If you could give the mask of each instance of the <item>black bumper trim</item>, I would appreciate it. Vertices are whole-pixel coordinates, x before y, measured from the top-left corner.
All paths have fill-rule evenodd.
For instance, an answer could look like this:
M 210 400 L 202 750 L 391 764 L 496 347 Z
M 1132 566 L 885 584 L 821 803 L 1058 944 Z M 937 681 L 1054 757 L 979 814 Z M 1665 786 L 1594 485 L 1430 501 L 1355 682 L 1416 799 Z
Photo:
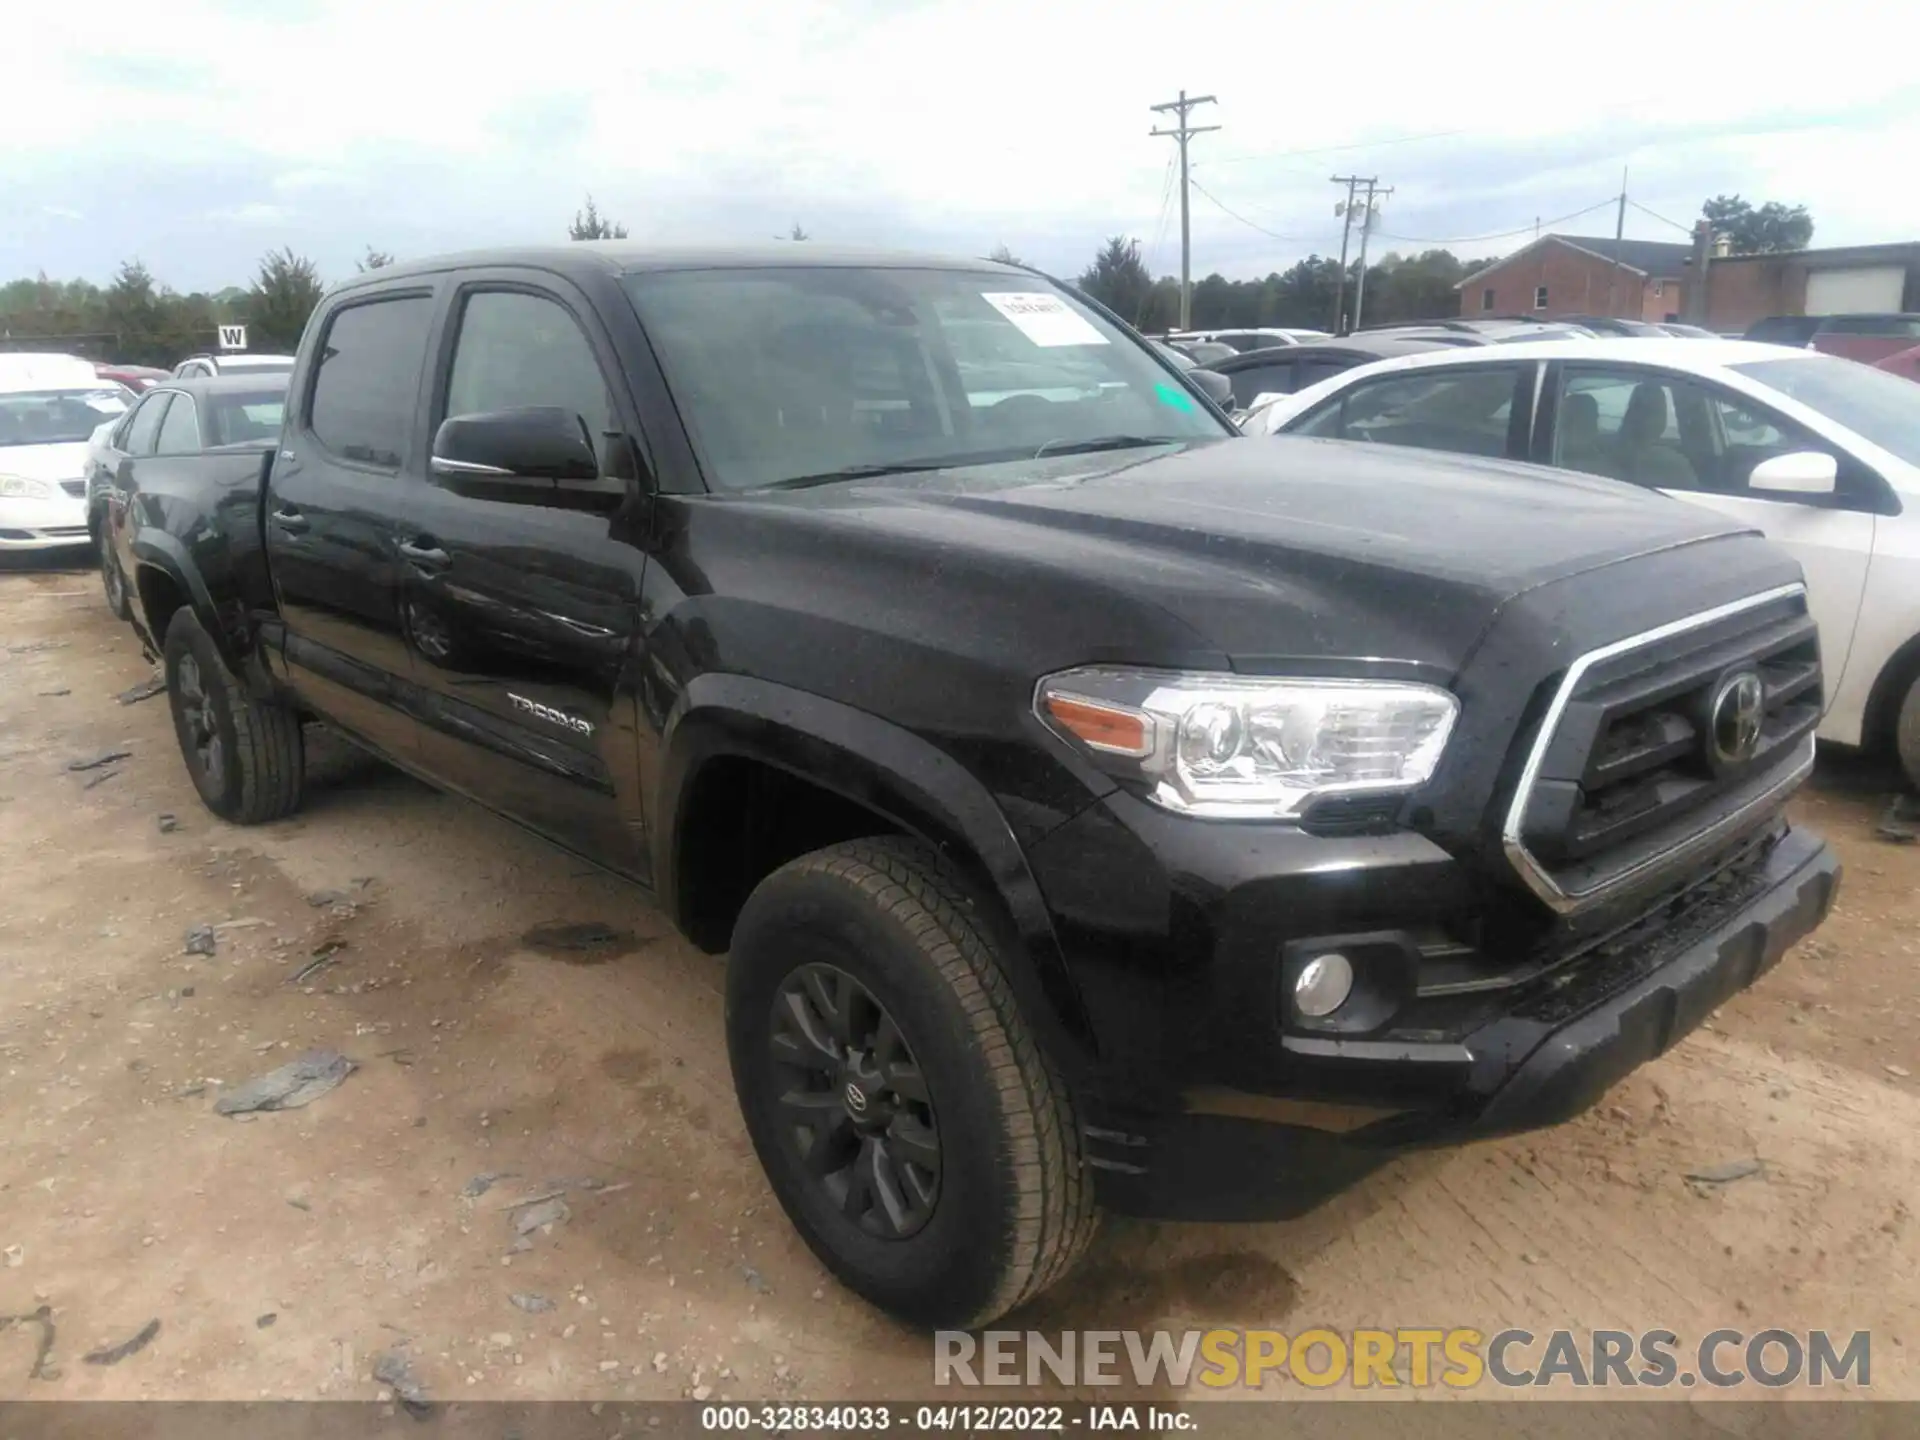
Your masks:
M 1504 1071 L 1477 1105 L 1452 1103 L 1382 1119 L 1345 1133 L 1224 1115 L 1102 1116 L 1106 1131 L 1088 1130 L 1088 1144 L 1104 1205 L 1123 1214 L 1218 1221 L 1289 1218 L 1304 1213 L 1403 1152 L 1561 1124 L 1588 1109 L 1626 1075 L 1669 1049 L 1728 999 L 1751 985 L 1827 917 L 1842 874 L 1838 858 L 1816 834 L 1796 829 L 1782 838 L 1765 861 L 1767 887 L 1747 905 L 1644 976 L 1516 1054 L 1474 1056 L 1481 1073 Z M 1132 1143 L 1116 1148 L 1108 1138 L 1118 1130 Z

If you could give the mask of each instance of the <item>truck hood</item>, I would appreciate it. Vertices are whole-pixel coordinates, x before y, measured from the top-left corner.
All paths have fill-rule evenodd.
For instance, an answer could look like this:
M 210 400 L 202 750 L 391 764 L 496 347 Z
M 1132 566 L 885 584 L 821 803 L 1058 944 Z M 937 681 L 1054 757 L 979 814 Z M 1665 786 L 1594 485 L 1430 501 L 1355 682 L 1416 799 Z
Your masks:
M 1752 532 L 1714 513 L 1623 484 L 1525 465 L 1378 446 L 1290 437 L 975 468 L 780 496 L 855 525 L 863 537 L 917 556 L 915 588 L 925 603 L 982 612 L 959 579 L 990 577 L 1024 599 L 1026 633 L 1064 631 L 1062 642 L 1084 648 L 1102 631 L 1102 652 L 1213 651 L 1250 672 L 1315 658 L 1393 659 L 1428 672 L 1452 673 L 1506 602 L 1537 587 L 1646 556 Z
M 0 446 L 0 473 L 49 482 L 81 478 L 84 474 L 89 441 Z

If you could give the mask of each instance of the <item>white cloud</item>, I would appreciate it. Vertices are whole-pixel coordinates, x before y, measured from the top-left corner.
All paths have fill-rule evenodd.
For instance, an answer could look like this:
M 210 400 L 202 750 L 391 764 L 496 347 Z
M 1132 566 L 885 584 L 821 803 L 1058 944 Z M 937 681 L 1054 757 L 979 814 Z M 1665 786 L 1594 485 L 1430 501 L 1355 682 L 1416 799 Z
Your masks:
M 641 238 L 760 238 L 715 232 L 720 217 L 847 212 L 879 230 L 1086 252 L 1106 233 L 1137 234 L 1170 266 L 1178 235 L 1167 197 L 1169 146 L 1148 108 L 1181 86 L 1220 98 L 1197 118 L 1224 127 L 1194 142 L 1196 266 L 1263 267 L 1309 248 L 1337 247 L 1333 170 L 1378 173 L 1396 188 L 1381 227 L 1426 238 L 1513 231 L 1616 191 L 1621 164 L 1632 164 L 1632 194 L 1683 223 L 1716 190 L 1808 203 L 1831 243 L 1920 235 L 1920 198 L 1911 188 L 1868 181 L 1889 155 L 1911 154 L 1920 93 L 1897 90 L 1902 66 L 1860 66 L 1861 37 L 1885 30 L 1880 0 L 1830 0 L 1814 23 L 1801 4 L 1617 0 L 1603 14 L 1540 6 L 1538 0 L 1382 1 L 1324 23 L 1260 0 L 1203 0 L 1177 9 L 1140 0 L 475 0 L 452 17 L 429 0 L 314 0 L 293 9 L 174 0 L 164 23 L 102 33 L 94 14 L 40 5 L 16 21 L 34 63 L 16 69 L 10 91 L 7 169 L 44 177 L 81 159 L 260 169 L 280 199 L 323 189 L 327 220 L 370 236 L 397 220 L 382 178 L 402 163 L 414 177 L 400 221 L 437 241 L 459 244 L 477 215 L 511 235 L 514 206 L 566 206 L 590 189 Z M 281 205 L 229 196 L 190 202 L 247 225 L 298 219 Z M 1683 237 L 1636 210 L 1628 232 Z

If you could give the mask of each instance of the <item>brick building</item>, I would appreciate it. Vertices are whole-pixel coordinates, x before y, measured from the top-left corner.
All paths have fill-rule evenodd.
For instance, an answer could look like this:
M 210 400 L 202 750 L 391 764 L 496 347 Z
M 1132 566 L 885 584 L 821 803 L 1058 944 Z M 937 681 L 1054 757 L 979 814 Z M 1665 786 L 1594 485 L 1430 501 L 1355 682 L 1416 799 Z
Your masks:
M 1691 252 L 1689 244 L 1549 234 L 1458 282 L 1461 315 L 1554 317 L 1572 315 L 1609 315 L 1657 322 L 1680 317 L 1682 285 Z
M 1635 240 L 1621 240 L 1617 270 L 1614 239 L 1549 234 L 1458 282 L 1461 315 L 1529 316 L 1544 319 L 1575 315 L 1609 315 L 1651 321 L 1687 319 L 1722 333 L 1738 333 L 1765 316 L 1899 311 L 1920 312 L 1920 242 L 1815 249 L 1766 255 L 1730 256 L 1716 252 L 1708 267 L 1705 302 L 1697 312 L 1685 302 L 1693 271 L 1690 244 Z

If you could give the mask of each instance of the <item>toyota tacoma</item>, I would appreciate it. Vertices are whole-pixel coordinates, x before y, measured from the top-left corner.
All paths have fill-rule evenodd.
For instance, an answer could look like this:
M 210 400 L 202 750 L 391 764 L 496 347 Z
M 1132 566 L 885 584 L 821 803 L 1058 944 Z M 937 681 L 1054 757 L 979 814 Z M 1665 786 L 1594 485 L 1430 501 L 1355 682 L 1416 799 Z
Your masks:
M 315 721 L 635 882 L 699 948 L 727 955 L 726 1042 L 744 1121 L 774 1193 L 808 1244 L 854 1291 L 920 1325 L 984 1324 L 1061 1278 L 1086 1246 L 1099 1211 L 1221 1220 L 1295 1215 L 1402 1152 L 1562 1122 L 1686 1034 L 1823 920 L 1839 882 L 1835 856 L 1784 812 L 1811 765 L 1823 697 L 1819 650 L 1796 565 L 1723 517 L 1605 480 L 1372 444 L 1243 440 L 1205 394 L 1101 306 L 1022 267 L 789 246 L 737 253 L 585 243 L 385 266 L 328 294 L 298 347 L 279 442 L 248 486 L 157 474 L 128 497 L 118 538 L 144 636 L 163 661 L 182 756 L 207 807 L 234 823 L 271 822 L 300 804 L 304 725 Z

